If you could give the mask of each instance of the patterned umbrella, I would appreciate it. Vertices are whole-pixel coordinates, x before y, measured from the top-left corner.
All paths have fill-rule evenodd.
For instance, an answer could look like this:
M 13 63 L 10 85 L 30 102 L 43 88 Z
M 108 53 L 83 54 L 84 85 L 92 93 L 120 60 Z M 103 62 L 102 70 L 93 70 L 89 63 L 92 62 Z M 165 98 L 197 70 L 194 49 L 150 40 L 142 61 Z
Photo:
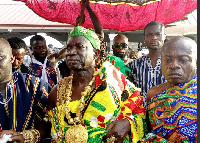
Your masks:
M 98 17 L 104 29 L 111 29 L 121 31 L 128 31 L 143 30 L 145 25 L 151 21 L 160 21 L 165 25 L 176 21 L 183 20 L 187 18 L 185 15 L 191 12 L 197 8 L 197 0 L 91 0 L 89 4 Z M 40 16 L 48 20 L 53 21 L 75 25 L 76 19 L 80 13 L 81 7 L 81 1 L 77 0 L 15 0 L 17 1 L 21 1 L 25 2 L 27 6 Z M 87 13 L 85 9 L 85 23 L 82 25 L 87 28 L 93 28 L 93 26 L 88 13 Z

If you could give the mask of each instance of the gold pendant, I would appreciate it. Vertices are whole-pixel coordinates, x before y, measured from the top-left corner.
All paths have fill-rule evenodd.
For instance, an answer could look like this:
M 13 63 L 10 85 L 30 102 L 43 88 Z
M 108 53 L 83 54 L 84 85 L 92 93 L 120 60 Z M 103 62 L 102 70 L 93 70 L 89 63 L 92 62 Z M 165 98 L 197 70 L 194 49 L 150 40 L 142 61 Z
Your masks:
M 88 133 L 85 127 L 84 127 L 80 124 L 76 125 L 71 126 L 66 132 L 65 135 L 65 142 L 68 143 L 87 143 L 88 135 Z

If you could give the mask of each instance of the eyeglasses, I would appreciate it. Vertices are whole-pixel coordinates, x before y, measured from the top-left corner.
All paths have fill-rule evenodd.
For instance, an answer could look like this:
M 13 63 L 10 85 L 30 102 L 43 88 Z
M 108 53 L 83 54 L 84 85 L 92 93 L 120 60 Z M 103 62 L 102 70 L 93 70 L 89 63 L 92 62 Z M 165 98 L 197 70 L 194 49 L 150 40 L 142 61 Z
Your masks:
M 124 48 L 128 48 L 128 45 L 125 43 L 117 43 L 119 44 L 115 44 L 114 47 L 116 48 L 120 48 L 120 47 Z

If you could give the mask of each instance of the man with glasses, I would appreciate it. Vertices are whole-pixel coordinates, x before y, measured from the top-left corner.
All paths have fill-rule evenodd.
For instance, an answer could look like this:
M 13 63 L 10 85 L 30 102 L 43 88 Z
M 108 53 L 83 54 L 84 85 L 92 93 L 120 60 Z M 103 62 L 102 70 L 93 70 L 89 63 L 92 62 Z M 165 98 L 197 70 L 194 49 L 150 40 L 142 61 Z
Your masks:
M 159 84 L 166 82 L 166 80 L 161 71 L 161 47 L 163 46 L 165 38 L 166 38 L 165 32 L 165 28 L 163 24 L 157 21 L 152 21 L 145 26 L 144 31 L 144 41 L 146 46 L 149 51 L 150 52 L 146 55 L 140 58 L 131 62 L 127 65 L 131 70 L 131 75 L 128 75 L 128 79 L 136 85 L 134 86 L 141 88 L 141 94 L 143 97 L 143 103 L 145 107 L 146 105 L 146 99 L 148 90 L 152 87 Z
M 129 49 L 128 42 L 128 38 L 124 35 L 119 35 L 115 36 L 115 37 L 113 41 L 113 45 L 112 47 L 113 51 L 113 55 L 120 58 L 124 61 L 125 65 L 126 65 L 134 59 L 130 59 L 128 56 Z

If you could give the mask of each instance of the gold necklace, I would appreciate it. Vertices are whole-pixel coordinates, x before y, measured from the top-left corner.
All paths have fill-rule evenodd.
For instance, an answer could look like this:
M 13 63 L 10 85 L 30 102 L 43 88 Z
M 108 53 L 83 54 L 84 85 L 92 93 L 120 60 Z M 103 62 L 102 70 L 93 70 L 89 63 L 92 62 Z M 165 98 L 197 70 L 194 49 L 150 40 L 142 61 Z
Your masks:
M 86 96 L 91 92 L 91 88 L 95 80 L 95 78 L 98 72 L 96 71 L 94 71 L 93 77 L 91 81 L 89 82 L 88 86 L 85 87 L 85 91 L 83 92 L 81 92 L 81 97 L 80 101 L 81 101 L 78 107 L 78 110 L 75 118 L 72 118 L 70 114 L 69 103 L 71 101 L 71 97 L 72 91 L 71 92 L 72 86 L 73 75 L 64 79 L 64 81 L 61 81 L 61 83 L 59 87 L 58 85 L 57 102 L 57 106 L 61 105 L 61 107 L 63 107 L 62 105 L 65 104 L 64 110 L 63 108 L 59 110 L 66 112 L 65 113 L 65 117 L 67 118 L 69 124 L 74 124 L 66 131 L 65 136 L 65 141 L 71 143 L 86 143 L 88 138 L 88 134 L 86 128 L 81 125 L 80 124 L 82 120 L 82 110 L 84 109 L 85 103 L 85 96 Z M 59 121 L 61 119 L 61 115 L 60 113 L 60 117 Z M 65 90 L 65 95 L 64 93 Z M 65 103 L 64 102 L 65 100 Z M 77 124 L 79 125 L 76 125 Z M 60 127 L 61 129 L 61 126 Z

